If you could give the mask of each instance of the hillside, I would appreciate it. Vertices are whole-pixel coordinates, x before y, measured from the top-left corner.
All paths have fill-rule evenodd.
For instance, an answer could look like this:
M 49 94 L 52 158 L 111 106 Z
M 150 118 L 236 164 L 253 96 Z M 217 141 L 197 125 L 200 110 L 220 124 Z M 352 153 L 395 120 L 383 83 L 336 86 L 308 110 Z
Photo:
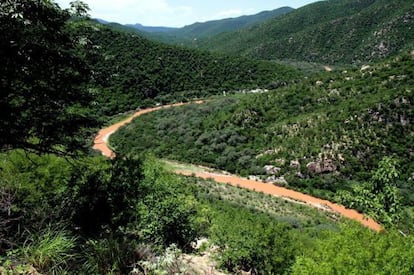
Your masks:
M 111 137 L 110 142 L 121 154 L 139 154 L 150 151 L 161 157 L 205 165 L 244 175 L 254 175 L 269 182 L 288 186 L 316 195 L 333 199 L 344 190 L 350 190 L 354 184 L 369 181 L 375 168 L 383 157 L 392 156 L 398 159 L 401 173 L 400 187 L 405 205 L 412 205 L 413 156 L 411 144 L 413 144 L 413 80 L 408 76 L 414 74 L 414 52 L 372 67 L 365 67 L 360 70 L 332 73 L 309 79 L 294 85 L 263 94 L 228 97 L 215 100 L 200 106 L 190 106 L 166 110 L 144 116 L 132 124 L 125 127 Z M 177 121 L 184 122 L 177 125 Z
M 238 58 L 215 54 L 152 42 L 136 33 L 114 30 L 103 25 L 92 22 L 90 23 L 73 23 L 72 29 L 75 36 L 80 36 L 84 44 L 81 50 L 93 72 L 92 82 L 90 83 L 95 94 L 99 95 L 96 99 L 99 113 L 111 115 L 158 103 L 186 100 L 196 97 L 201 97 L 233 90 L 262 88 L 279 83 L 284 83 L 297 78 L 301 75 L 293 69 L 273 63 L 250 60 L 246 58 Z
M 161 27 L 151 26 L 145 26 L 141 24 L 137 23 L 135 24 L 126 24 L 125 26 L 129 27 L 142 31 L 151 33 L 154 32 L 171 32 L 177 29 L 177 28 L 168 27 L 164 27 L 160 26 Z
M 284 59 L 332 64 L 337 63 L 347 64 L 374 61 L 397 53 L 414 42 L 414 4 L 410 1 L 400 0 L 396 1 L 378 0 L 333 0 L 317 2 L 298 9 L 281 17 L 272 19 L 261 24 L 230 33 L 221 34 L 213 38 L 200 40 L 194 47 L 230 54 L 234 54 L 252 57 L 259 59 Z
M 0 2 L 0 124 L 0 274 L 212 274 L 216 269 L 228 274 L 254 273 L 259 274 L 413 274 L 414 262 L 412 175 L 413 167 L 413 82 L 414 52 L 409 52 L 370 67 L 304 78 L 294 70 L 277 64 L 223 56 L 151 42 L 121 26 L 119 32 L 91 21 L 88 16 L 88 4 L 75 0 L 63 11 L 54 1 L 4 0 Z M 384 231 L 378 233 L 327 212 L 319 211 L 299 203 L 190 176 L 178 176 L 170 173 L 171 162 L 159 162 L 151 153 L 221 167 L 268 181 L 335 199 L 380 221 Z M 111 160 L 92 152 L 90 140 L 104 121 L 112 125 L 125 119 L 125 114 L 110 119 L 108 115 L 131 108 L 190 99 L 203 96 L 205 105 L 173 108 L 144 116 L 120 132 L 116 144 L 124 152 Z M 275 91 L 256 90 L 256 94 L 226 93 L 221 92 L 267 85 Z M 204 264 L 204 271 L 194 265 L 201 259 Z M 317 207 L 329 210 L 321 201 Z M 216 93 L 227 95 L 212 97 Z
M 260 23 L 272 18 L 279 17 L 292 11 L 295 9 L 288 7 L 282 7 L 277 9 L 269 11 L 265 11 L 252 15 L 245 15 L 240 17 L 215 20 L 203 22 L 199 22 L 179 28 L 163 28 L 143 26 L 139 24 L 133 25 L 129 24 L 128 27 L 135 27 L 135 29 L 144 32 L 144 36 L 153 40 L 169 44 L 186 45 L 191 46 L 196 41 L 201 38 L 208 38 L 221 33 L 234 31 Z
M 185 41 L 192 42 L 195 40 L 202 38 L 210 37 L 221 33 L 234 31 L 256 24 L 263 22 L 271 18 L 276 18 L 283 15 L 289 13 L 295 9 L 288 7 L 283 7 L 270 11 L 264 11 L 257 14 L 251 15 L 247 15 L 235 18 L 229 18 L 225 19 L 202 22 L 195 23 L 172 31 L 167 34 L 169 35 L 165 37 L 161 37 L 162 41 L 168 43 L 170 38 L 174 39 L 178 42 L 184 43 Z

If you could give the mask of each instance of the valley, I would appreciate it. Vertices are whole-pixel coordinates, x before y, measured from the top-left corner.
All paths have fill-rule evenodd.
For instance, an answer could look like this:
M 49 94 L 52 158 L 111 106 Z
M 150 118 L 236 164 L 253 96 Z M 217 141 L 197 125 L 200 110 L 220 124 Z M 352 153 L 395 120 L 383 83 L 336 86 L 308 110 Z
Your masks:
M 129 11 L 120 11 L 127 3 L 103 1 L 89 9 L 88 1 L 71 1 L 66 8 L 59 7 L 64 1 L 5 0 L 0 3 L 0 213 L 0 274 L 414 274 L 414 260 L 414 6 L 410 1 L 348 0 L 318 1 L 295 9 L 283 7 L 250 15 L 191 24 L 182 28 L 157 27 L 109 23 L 100 12 L 104 9 L 114 15 L 130 12 L 139 4 L 130 2 Z M 148 12 L 154 19 L 160 12 L 189 14 L 200 2 L 191 0 L 185 8 L 167 0 L 162 6 Z M 241 10 L 232 9 L 230 14 L 241 14 Z M 149 6 L 159 3 L 144 2 Z
M 226 173 L 222 171 L 209 171 L 209 169 L 205 167 L 196 169 L 189 167 L 168 162 L 166 162 L 174 167 L 172 171 L 178 174 L 189 176 L 193 175 L 199 178 L 208 179 L 212 179 L 217 182 L 227 184 L 252 190 L 253 191 L 289 199 L 289 201 L 298 201 L 323 211 L 332 212 L 335 214 L 339 214 L 347 218 L 355 220 L 367 227 L 376 231 L 381 231 L 381 226 L 372 219 L 361 214 L 354 210 L 323 200 L 284 188 L 251 180 Z M 105 157 L 114 158 L 116 154 L 109 148 L 108 141 L 109 136 L 116 132 L 119 128 L 131 122 L 133 118 L 136 118 L 147 113 L 153 112 L 165 108 L 181 106 L 184 104 L 176 104 L 147 109 L 134 113 L 131 117 L 101 130 L 94 140 L 94 149 L 100 151 Z M 202 102 L 195 102 L 198 104 L 202 104 Z

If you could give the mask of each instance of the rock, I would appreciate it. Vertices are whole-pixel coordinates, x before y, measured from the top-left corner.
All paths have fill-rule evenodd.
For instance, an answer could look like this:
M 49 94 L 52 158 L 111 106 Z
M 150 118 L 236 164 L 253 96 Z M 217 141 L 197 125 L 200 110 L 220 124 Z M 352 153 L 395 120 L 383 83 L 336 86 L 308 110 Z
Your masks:
M 324 83 L 323 82 L 319 80 L 319 82 L 318 80 L 315 84 L 318 86 L 322 86 Z
M 290 161 L 290 167 L 293 168 L 298 169 L 300 168 L 300 164 L 298 160 L 294 160 Z
M 364 71 L 372 67 L 369 65 L 365 65 L 361 67 L 361 71 Z
M 401 115 L 400 118 L 400 122 L 402 126 L 406 126 L 410 125 L 410 121 L 409 118 L 408 118 L 403 115 Z
M 321 173 L 321 169 L 320 164 L 319 162 L 311 162 L 306 165 L 306 166 L 309 172 L 315 173 L 317 174 Z
M 204 244 L 208 244 L 208 239 L 204 238 L 200 238 L 202 239 L 197 239 L 197 240 L 190 243 L 190 244 L 192 248 L 197 250 L 201 248 L 200 247 Z
M 298 178 L 304 179 L 305 177 L 301 172 L 297 172 L 296 175 Z
M 284 177 L 280 177 L 273 176 L 269 177 L 264 181 L 267 183 L 269 183 L 279 185 L 286 186 L 288 184 Z
M 274 183 L 275 184 L 284 186 L 288 185 L 288 183 L 285 179 L 284 177 L 280 177 L 276 178 L 276 179 Z
M 264 167 L 264 172 L 265 170 L 266 174 L 271 175 L 279 174 L 281 170 L 281 168 L 273 166 L 274 165 L 267 165 L 265 166 Z
M 323 160 L 319 160 L 312 162 L 308 163 L 306 166 L 309 172 L 311 172 L 317 174 L 325 173 L 329 173 L 337 171 L 337 166 L 335 165 L 333 160 L 329 159 L 325 159 Z

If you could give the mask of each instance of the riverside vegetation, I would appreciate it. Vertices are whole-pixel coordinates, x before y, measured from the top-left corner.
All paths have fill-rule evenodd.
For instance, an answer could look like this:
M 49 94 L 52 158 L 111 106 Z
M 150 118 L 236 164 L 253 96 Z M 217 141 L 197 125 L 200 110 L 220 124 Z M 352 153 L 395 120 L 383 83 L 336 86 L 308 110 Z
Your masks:
M 0 76 L 1 135 L 0 170 L 0 274 L 190 274 L 196 272 L 180 262 L 180 253 L 213 253 L 219 267 L 234 274 L 249 270 L 262 274 L 325 274 L 329 273 L 412 274 L 414 267 L 414 240 L 408 227 L 411 183 L 406 177 L 412 169 L 410 149 L 413 98 L 409 76 L 412 72 L 412 55 L 408 53 L 376 65 L 362 72 L 326 74 L 304 80 L 296 70 L 272 63 L 240 59 L 157 44 L 134 35 L 109 29 L 87 19 L 87 4 L 74 0 L 69 10 L 61 10 L 53 1 L 7 0 L 0 3 Z M 290 186 L 329 197 L 342 189 L 341 199 L 382 220 L 387 227 L 385 231 L 377 233 L 345 220 L 338 220 L 316 210 L 271 197 L 194 178 L 172 175 L 152 156 L 138 150 L 138 145 L 130 141 L 136 135 L 141 136 L 152 154 L 208 164 L 243 174 L 261 174 L 263 165 L 278 159 L 298 159 L 305 179 L 296 179 L 297 175 L 288 164 L 280 167 Z M 205 105 L 173 108 L 144 116 L 115 135 L 113 141 L 119 152 L 113 161 L 90 152 L 92 135 L 111 115 L 141 106 L 221 93 L 225 90 L 253 88 L 269 85 L 275 91 L 258 95 L 237 95 L 209 100 Z M 304 169 L 304 156 L 313 160 L 321 153 L 328 154 L 327 140 L 343 141 L 330 132 L 336 130 L 349 132 L 350 143 L 346 143 L 347 151 L 340 147 L 346 161 L 336 163 L 339 173 L 313 174 Z M 182 147 L 166 147 L 169 140 L 156 134 L 177 135 L 197 158 L 189 158 Z M 315 145 L 307 141 L 301 125 L 310 119 Z M 196 121 L 198 128 L 190 129 L 183 123 L 173 133 L 174 122 L 167 120 L 166 113 L 192 126 Z M 208 244 L 197 250 L 190 244 L 201 237 L 208 238 Z M 149 134 L 158 122 L 160 129 L 152 138 L 159 147 L 149 141 Z M 363 138 L 362 127 L 378 139 Z M 219 163 L 214 160 L 219 147 L 223 154 Z M 188 142 L 192 139 L 193 129 L 199 136 L 193 145 Z M 343 107 L 343 112 L 335 111 L 333 107 Z M 359 167 L 364 156 L 367 163 Z M 128 151 L 123 143 L 131 143 Z M 161 64 L 167 72 L 160 73 Z M 202 122 L 200 111 L 206 115 Z
M 315 195 L 337 200 L 364 210 L 363 203 L 355 204 L 345 200 L 343 191 L 354 190 L 362 182 L 371 181 L 371 173 L 383 157 L 392 156 L 399 159 L 401 177 L 398 183 L 401 193 L 402 203 L 407 206 L 412 205 L 412 177 L 413 165 L 411 144 L 413 143 L 413 102 L 412 79 L 407 76 L 414 74 L 414 57 L 410 54 L 405 54 L 363 70 L 332 73 L 321 75 L 269 93 L 224 97 L 206 103 L 200 106 L 184 106 L 180 108 L 168 109 L 146 115 L 120 130 L 111 137 L 111 143 L 119 152 L 136 154 L 150 151 L 161 157 L 206 165 L 246 176 L 249 175 L 264 176 L 268 173 L 262 168 L 267 165 L 277 166 L 278 170 L 275 174 L 285 178 L 289 186 Z M 412 226 L 412 210 L 409 206 L 406 214 L 411 216 L 407 229 Z M 376 213 L 377 218 L 384 221 L 390 218 L 388 215 Z M 176 123 L 183 120 L 187 123 Z

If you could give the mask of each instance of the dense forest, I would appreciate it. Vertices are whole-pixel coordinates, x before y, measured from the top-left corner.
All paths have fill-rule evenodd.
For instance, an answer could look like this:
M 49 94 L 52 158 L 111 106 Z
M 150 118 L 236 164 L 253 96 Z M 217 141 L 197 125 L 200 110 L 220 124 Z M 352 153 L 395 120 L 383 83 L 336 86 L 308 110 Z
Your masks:
M 151 39 L 169 44 L 188 45 L 196 43 L 198 39 L 212 37 L 222 33 L 234 31 L 264 22 L 264 21 L 278 17 L 293 11 L 295 9 L 288 7 L 283 7 L 270 11 L 265 11 L 252 15 L 245 15 L 240 17 L 223 19 L 204 22 L 198 22 L 181 28 L 173 29 L 164 29 L 160 31 L 156 31 L 138 26 L 138 30 L 142 31 L 143 35 Z M 126 26 L 131 27 L 131 24 Z
M 200 39 L 197 44 L 192 43 L 187 45 L 229 54 L 242 55 L 260 59 L 286 60 L 304 61 L 333 64 L 338 63 L 343 64 L 368 62 L 378 60 L 396 53 L 400 50 L 413 44 L 414 34 L 412 30 L 414 26 L 414 6 L 412 2 L 403 0 L 396 1 L 378 0 L 331 0 L 317 2 L 298 9 L 278 18 L 274 18 L 259 24 L 233 32 L 224 33 L 208 39 Z
M 412 274 L 414 270 L 414 239 L 412 235 L 412 180 L 407 179 L 412 171 L 412 96 L 413 51 L 360 70 L 328 73 L 306 78 L 294 69 L 274 63 L 231 57 L 164 45 L 146 40 L 138 35 L 105 27 L 88 18 L 88 6 L 80 1 L 73 1 L 69 9 L 63 10 L 52 0 L 5 0 L 0 2 L 0 105 L 0 274 L 197 274 L 203 271 L 187 260 L 206 256 L 213 267 L 226 273 L 277 274 Z M 262 165 L 278 165 L 289 186 L 338 200 L 371 215 L 383 223 L 385 229 L 379 233 L 328 212 L 323 212 L 291 201 L 201 179 L 174 175 L 158 160 L 159 156 L 206 164 L 244 175 L 251 174 L 264 176 Z M 114 114 L 141 107 L 207 97 L 203 105 L 173 108 L 146 115 L 116 134 L 111 141 L 118 151 L 115 159 L 107 159 L 91 151 L 91 141 L 100 126 Z M 337 170 L 333 173 L 307 171 L 307 160 L 317 161 L 320 153 L 321 159 L 332 158 Z M 243 94 L 236 91 L 263 87 L 273 90 L 259 94 Z
M 96 95 L 97 114 L 111 115 L 160 103 L 187 100 L 230 91 L 273 87 L 282 85 L 300 77 L 300 73 L 293 69 L 274 63 L 262 61 L 254 61 L 240 57 L 235 58 L 222 55 L 165 45 L 156 42 L 152 42 L 134 33 L 117 31 L 103 25 L 96 24 L 92 21 L 87 22 L 83 21 L 71 24 L 72 35 L 78 38 L 82 43 L 81 53 L 85 58 L 92 72 L 91 89 Z
M 407 53 L 398 57 L 362 70 L 346 71 L 321 75 L 268 93 L 222 97 L 199 106 L 188 106 L 151 113 L 126 126 L 111 137 L 111 143 L 116 150 L 124 154 L 138 154 L 150 151 L 161 157 L 206 165 L 246 176 L 253 175 L 294 188 L 327 198 L 340 200 L 339 195 L 370 180 L 372 171 L 383 157 L 391 156 L 398 159 L 401 175 L 400 190 L 404 198 L 403 205 L 413 205 L 412 189 L 413 163 L 412 145 L 413 141 L 413 80 L 408 76 L 414 74 L 414 53 Z M 411 217 L 407 229 L 413 226 L 412 208 L 409 213 Z M 265 166 L 274 166 L 275 173 L 267 171 Z M 379 218 L 385 220 L 388 216 Z

